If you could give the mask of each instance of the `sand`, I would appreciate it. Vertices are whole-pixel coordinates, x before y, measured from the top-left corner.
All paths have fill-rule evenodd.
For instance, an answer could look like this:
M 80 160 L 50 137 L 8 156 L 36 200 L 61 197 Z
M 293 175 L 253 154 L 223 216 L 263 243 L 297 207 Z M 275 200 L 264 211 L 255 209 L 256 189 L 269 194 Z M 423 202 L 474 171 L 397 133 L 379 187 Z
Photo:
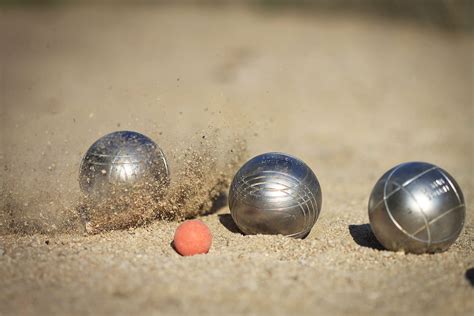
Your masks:
M 58 7 L 4 8 L 0 22 L 2 76 L 1 89 L 1 152 L 2 206 L 0 216 L 0 315 L 103 315 L 107 314 L 214 315 L 351 315 L 355 314 L 466 315 L 473 310 L 474 225 L 470 203 L 474 193 L 473 164 L 472 35 L 436 29 L 406 21 L 393 21 L 358 15 L 304 14 L 282 10 L 269 12 L 243 7 L 144 6 L 132 7 Z M 137 130 L 155 139 L 169 157 L 172 173 L 186 170 L 180 163 L 187 148 L 195 148 L 203 156 L 202 169 L 215 174 L 226 168 L 227 156 L 234 148 L 245 159 L 266 151 L 283 151 L 299 157 L 313 168 L 322 186 L 323 200 L 321 216 L 307 239 L 296 240 L 279 236 L 244 236 L 238 232 L 225 204 L 215 204 L 210 215 L 198 217 L 211 228 L 214 238 L 210 254 L 182 258 L 170 246 L 178 220 L 152 220 L 146 225 L 120 230 L 105 230 L 92 236 L 78 229 L 77 210 L 81 197 L 77 181 L 79 162 L 90 144 L 105 133 L 123 129 Z M 384 251 L 368 227 L 367 200 L 375 181 L 392 165 L 411 160 L 429 161 L 449 171 L 462 187 L 468 207 L 465 228 L 456 242 L 446 253 L 416 255 Z M 197 209 L 180 209 L 181 214 L 199 214 Z M 247 151 L 241 151 L 241 140 L 247 143 Z M 216 163 L 205 163 L 208 154 Z M 205 139 L 211 143 L 210 147 L 199 142 Z M 202 200 L 203 192 L 195 193 Z

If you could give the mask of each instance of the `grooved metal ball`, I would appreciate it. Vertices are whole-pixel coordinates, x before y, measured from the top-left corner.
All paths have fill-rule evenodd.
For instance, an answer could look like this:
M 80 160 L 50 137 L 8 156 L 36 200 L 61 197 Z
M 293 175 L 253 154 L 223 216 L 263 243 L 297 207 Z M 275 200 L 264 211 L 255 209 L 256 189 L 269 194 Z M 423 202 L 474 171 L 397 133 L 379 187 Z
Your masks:
M 313 171 L 302 161 L 294 157 L 281 153 L 271 152 L 254 157 L 242 166 L 233 179 L 229 194 L 229 206 L 233 220 L 244 234 L 280 234 L 297 238 L 303 238 L 310 232 L 320 213 L 322 198 L 320 185 Z
M 465 213 L 465 206 L 463 194 L 459 186 L 450 174 L 435 165 L 422 162 L 407 162 L 399 165 L 386 172 L 376 183 L 369 200 L 369 216 L 371 228 L 379 242 L 387 249 L 396 251 L 401 250 L 414 253 L 437 252 L 444 251 L 457 239 L 464 225 Z
M 136 132 L 130 131 L 118 131 L 106 135 L 96 141 L 88 150 L 82 160 L 80 168 L 79 181 L 81 190 L 89 196 L 94 197 L 102 197 L 107 194 L 123 189 L 126 191 L 146 184 L 151 185 L 156 189 L 167 184 L 169 180 L 169 170 L 165 155 L 155 142 L 146 136 Z

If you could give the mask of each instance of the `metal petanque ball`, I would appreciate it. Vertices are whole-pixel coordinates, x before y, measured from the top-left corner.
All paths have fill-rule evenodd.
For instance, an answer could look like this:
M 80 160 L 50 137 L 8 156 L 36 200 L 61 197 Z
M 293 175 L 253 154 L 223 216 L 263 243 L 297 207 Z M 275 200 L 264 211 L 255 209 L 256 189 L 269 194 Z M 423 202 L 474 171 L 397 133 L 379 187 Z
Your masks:
M 465 216 L 465 207 L 463 194 L 459 186 L 450 174 L 435 165 L 422 162 L 408 162 L 397 166 L 386 172 L 377 182 L 370 196 L 368 208 L 371 228 L 379 242 L 387 249 L 396 251 L 401 250 L 414 253 L 437 252 L 446 250 L 458 237 L 463 227 Z
M 320 185 L 313 171 L 302 161 L 294 157 L 280 153 L 266 153 L 253 158 L 243 165 L 233 179 L 229 194 L 229 206 L 233 220 L 244 234 L 280 234 L 297 238 L 303 238 L 310 232 L 320 213 L 322 198 Z
M 155 142 L 146 136 L 136 132 L 130 131 L 118 131 L 106 135 L 95 142 L 87 151 L 81 162 L 79 180 L 81 190 L 91 198 L 102 197 L 114 192 L 126 192 L 133 188 L 137 188 L 143 185 L 153 185 L 155 190 L 168 184 L 169 180 L 169 170 L 165 155 Z

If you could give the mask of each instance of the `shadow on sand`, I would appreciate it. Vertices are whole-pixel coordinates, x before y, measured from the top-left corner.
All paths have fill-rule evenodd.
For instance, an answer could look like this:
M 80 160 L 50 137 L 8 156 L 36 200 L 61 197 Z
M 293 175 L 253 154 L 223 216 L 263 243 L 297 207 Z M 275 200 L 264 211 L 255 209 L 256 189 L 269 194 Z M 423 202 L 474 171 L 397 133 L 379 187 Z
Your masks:
M 474 288 L 474 267 L 470 267 L 472 268 L 467 269 L 465 273 L 465 277 L 469 282 L 472 288 L 473 286 Z
M 237 233 L 242 234 L 242 233 L 237 226 L 232 218 L 231 214 L 220 214 L 218 215 L 220 223 L 228 230 L 233 233 Z
M 371 229 L 370 224 L 362 224 L 360 225 L 349 225 L 349 231 L 354 241 L 360 246 L 380 250 L 386 250 L 377 240 Z

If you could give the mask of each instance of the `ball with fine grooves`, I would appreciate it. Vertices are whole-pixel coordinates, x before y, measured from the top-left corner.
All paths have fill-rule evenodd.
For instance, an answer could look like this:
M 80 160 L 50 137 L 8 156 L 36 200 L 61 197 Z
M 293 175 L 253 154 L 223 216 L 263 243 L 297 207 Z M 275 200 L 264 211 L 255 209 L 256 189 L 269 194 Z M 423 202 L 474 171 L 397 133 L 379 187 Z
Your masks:
M 463 227 L 465 218 L 465 204 L 463 194 L 458 184 L 448 172 L 434 165 L 423 162 L 408 162 L 396 166 L 388 171 L 377 181 L 370 196 L 368 209 L 371 228 L 379 242 L 387 249 L 396 251 L 401 250 L 414 253 L 436 252 L 445 251 L 458 237 Z
M 319 215 L 322 201 L 321 189 L 318 180 L 312 170 L 301 160 L 286 154 L 274 152 L 270 152 L 256 156 L 243 165 L 234 177 L 229 192 L 229 206 L 233 220 L 242 232 L 246 234 L 279 234 L 297 238 L 302 238 L 309 234 Z
M 167 185 L 169 181 L 169 170 L 167 161 L 163 152 L 154 141 L 142 134 L 131 131 L 118 131 L 106 135 L 97 140 L 88 150 L 81 161 L 79 180 L 81 190 L 88 196 L 94 198 L 101 198 L 112 193 L 122 193 L 135 188 L 143 188 L 148 185 L 148 189 L 159 190 Z

